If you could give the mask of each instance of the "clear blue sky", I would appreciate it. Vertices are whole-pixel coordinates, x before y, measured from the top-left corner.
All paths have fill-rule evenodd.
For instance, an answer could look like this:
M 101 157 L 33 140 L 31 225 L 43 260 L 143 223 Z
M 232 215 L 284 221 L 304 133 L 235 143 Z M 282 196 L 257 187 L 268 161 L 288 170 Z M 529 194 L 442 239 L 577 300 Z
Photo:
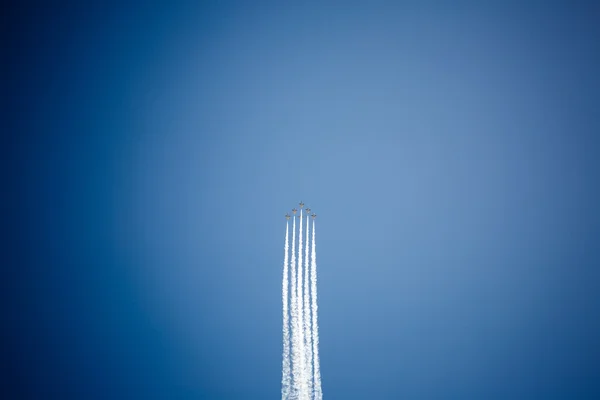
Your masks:
M 417 2 L 286 5 L 282 3 L 212 1 L 193 6 L 14 6 L 6 8 L 3 92 L 6 100 L 8 196 L 5 209 L 11 223 L 6 272 L 5 346 L 10 390 L 18 398 L 106 399 L 113 398 L 212 399 L 274 399 L 281 395 L 281 273 L 286 212 L 303 199 L 317 214 L 322 386 L 327 399 L 600 399 L 600 135 L 600 7 L 557 1 L 538 6 L 510 5 L 503 1 L 451 6 Z

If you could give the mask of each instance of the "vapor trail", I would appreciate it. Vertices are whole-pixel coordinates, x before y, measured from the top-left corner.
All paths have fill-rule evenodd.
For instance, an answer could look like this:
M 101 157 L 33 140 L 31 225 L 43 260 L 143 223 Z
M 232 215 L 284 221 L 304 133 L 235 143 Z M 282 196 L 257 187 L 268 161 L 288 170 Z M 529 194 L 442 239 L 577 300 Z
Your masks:
M 283 354 L 282 377 L 282 399 L 287 400 L 289 397 L 290 386 L 291 382 L 290 367 L 290 337 L 289 326 L 288 297 L 288 277 L 289 243 L 288 239 L 289 235 L 289 222 L 286 222 L 286 229 L 284 255 L 282 287 L 283 319 Z
M 316 257 L 315 234 L 315 222 L 313 219 L 312 230 L 311 263 L 311 286 L 312 308 L 312 330 L 314 373 L 314 387 L 313 391 L 314 395 L 314 400 L 322 400 L 322 393 L 319 356 L 319 343 L 318 320 L 317 291 L 317 272 Z
M 296 234 L 295 213 L 293 217 L 294 218 L 292 232 L 291 272 L 290 270 L 291 280 L 291 313 L 292 347 L 291 351 L 292 363 L 291 395 L 291 399 L 297 399 L 299 387 L 298 362 L 299 362 L 298 345 L 298 331 L 297 327 L 298 321 L 297 298 L 296 293 L 296 271 L 295 240 Z
M 311 313 L 310 302 L 309 279 L 309 221 L 309 216 L 307 213 L 306 234 L 305 263 L 304 290 L 304 328 L 305 350 L 305 357 L 306 365 L 305 374 L 310 398 L 312 398 L 313 386 L 312 350 L 311 327 Z
M 303 327 L 304 329 L 303 318 L 304 320 L 303 299 L 302 282 L 303 278 L 302 251 L 303 243 L 302 238 L 303 228 L 302 207 L 300 213 L 299 237 L 298 240 L 299 244 L 298 251 L 298 260 L 297 271 L 298 275 L 297 282 L 297 299 L 298 317 L 297 321 L 298 341 L 298 353 L 299 357 L 297 370 L 299 377 L 299 398 L 308 400 L 308 388 L 305 374 L 306 368 L 304 334 Z

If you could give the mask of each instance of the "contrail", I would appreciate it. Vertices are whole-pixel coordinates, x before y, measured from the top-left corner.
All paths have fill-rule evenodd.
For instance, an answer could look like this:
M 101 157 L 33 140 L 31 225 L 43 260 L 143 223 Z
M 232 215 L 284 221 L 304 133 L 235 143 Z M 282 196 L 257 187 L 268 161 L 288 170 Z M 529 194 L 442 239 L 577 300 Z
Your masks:
M 302 251 L 303 243 L 302 239 L 303 227 L 302 208 L 300 208 L 300 215 L 299 236 L 298 240 L 299 244 L 298 249 L 298 260 L 297 271 L 298 275 L 297 282 L 297 301 L 298 315 L 297 324 L 298 338 L 298 353 L 299 357 L 297 370 L 299 377 L 299 389 L 300 399 L 304 399 L 308 400 L 308 391 L 307 382 L 305 374 L 306 370 L 306 366 L 304 340 L 303 321 L 304 317 L 303 302 L 303 293 L 302 282 L 303 278 Z
M 286 229 L 284 255 L 282 287 L 283 319 L 283 353 L 282 376 L 282 399 L 288 400 L 289 395 L 291 381 L 290 370 L 290 334 L 289 330 L 288 293 L 288 278 L 289 270 L 288 272 L 289 243 L 288 239 L 289 235 L 289 222 L 286 222 Z
M 315 223 L 316 214 L 309 215 L 311 210 L 307 209 L 306 229 L 303 224 L 303 205 L 301 201 L 300 206 L 298 233 L 296 230 L 296 209 L 292 210 L 294 220 L 292 224 L 291 250 L 289 244 L 289 222 L 290 214 L 285 214 L 288 221 L 286 225 L 282 287 L 283 325 L 283 349 L 282 372 L 282 400 L 322 400 L 322 393 L 319 351 L 318 309 L 317 300 L 316 232 Z M 313 220 L 312 227 L 312 241 L 308 242 L 311 236 L 310 216 Z M 303 228 L 307 230 L 304 242 Z M 296 237 L 298 237 L 298 246 L 296 246 Z
M 305 374 L 310 398 L 312 398 L 313 384 L 312 350 L 311 327 L 310 291 L 309 290 L 309 216 L 307 212 L 306 235 L 305 264 L 304 289 L 304 313 L 305 311 L 304 322 L 305 355 L 306 367 Z
M 297 324 L 298 316 L 297 312 L 296 281 L 296 269 L 295 246 L 295 234 L 296 230 L 295 223 L 295 212 L 292 218 L 294 218 L 292 232 L 291 272 L 290 270 L 291 280 L 291 319 L 292 341 L 292 350 L 291 354 L 292 360 L 292 372 L 291 395 L 291 399 L 296 399 L 298 395 L 299 384 L 297 368 L 299 359 L 298 354 L 298 335 Z
M 322 393 L 319 356 L 319 343 L 318 320 L 317 291 L 317 274 L 316 257 L 315 234 L 315 222 L 313 218 L 312 230 L 311 263 L 311 286 L 312 308 L 312 331 L 313 351 L 314 373 L 314 387 L 313 391 L 314 395 L 314 400 L 322 400 Z

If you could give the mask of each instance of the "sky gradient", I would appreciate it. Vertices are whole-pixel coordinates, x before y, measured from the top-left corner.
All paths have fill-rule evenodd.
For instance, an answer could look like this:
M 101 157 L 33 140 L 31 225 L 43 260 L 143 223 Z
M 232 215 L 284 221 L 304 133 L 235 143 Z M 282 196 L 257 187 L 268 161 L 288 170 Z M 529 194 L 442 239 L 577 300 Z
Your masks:
M 583 2 L 550 2 L 543 6 L 487 2 L 451 6 L 430 2 L 311 3 L 304 5 L 214 1 L 166 6 L 14 5 L 6 9 L 3 93 L 8 197 L 2 202 L 9 223 L 5 270 L 6 392 L 17 398 L 105 399 L 110 398 L 215 399 L 271 399 L 281 395 L 281 280 L 286 213 L 302 200 L 316 212 L 321 366 L 324 397 L 334 399 L 587 399 L 600 398 L 600 82 L 600 8 Z

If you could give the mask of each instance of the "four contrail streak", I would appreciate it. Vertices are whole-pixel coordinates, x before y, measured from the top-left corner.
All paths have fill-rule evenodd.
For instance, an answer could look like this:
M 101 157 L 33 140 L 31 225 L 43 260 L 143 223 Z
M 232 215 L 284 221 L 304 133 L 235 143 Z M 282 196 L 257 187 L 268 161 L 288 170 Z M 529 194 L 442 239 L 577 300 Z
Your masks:
M 282 398 L 285 399 L 289 398 L 289 394 L 291 381 L 290 360 L 290 339 L 289 326 L 288 297 L 288 274 L 289 240 L 288 242 L 289 232 L 289 221 L 286 225 L 286 229 L 284 253 L 283 275 L 282 284 L 283 325 L 283 351 L 282 374 Z
M 295 208 L 293 217 L 291 255 L 289 251 L 288 239 L 289 235 L 289 221 L 286 227 L 283 279 L 282 283 L 283 331 L 282 400 L 322 400 L 319 351 L 316 260 L 315 231 L 314 213 L 312 228 L 312 243 L 309 243 L 310 233 L 310 224 L 308 212 L 306 220 L 306 240 L 303 244 L 303 203 L 300 207 L 298 241 L 298 248 L 296 252 L 296 237 Z M 290 306 L 288 310 L 288 286 L 292 286 L 289 295 Z M 304 247 L 304 266 L 303 263 L 303 245 Z M 287 281 L 291 275 L 291 282 Z M 309 249 L 311 257 L 309 262 Z

